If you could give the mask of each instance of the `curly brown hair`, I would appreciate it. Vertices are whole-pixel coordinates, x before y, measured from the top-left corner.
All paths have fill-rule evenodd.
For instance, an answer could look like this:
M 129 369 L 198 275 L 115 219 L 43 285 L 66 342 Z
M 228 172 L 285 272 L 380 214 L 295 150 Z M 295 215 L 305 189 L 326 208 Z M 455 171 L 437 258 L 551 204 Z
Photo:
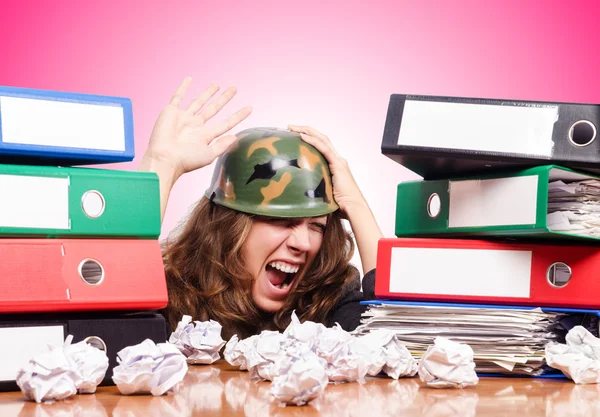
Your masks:
M 301 279 L 295 281 L 284 306 L 277 313 L 269 313 L 259 310 L 252 300 L 253 275 L 245 269 L 241 249 L 251 229 L 254 216 L 218 205 L 203 197 L 194 208 L 187 220 L 182 222 L 162 244 L 163 256 L 169 296 L 169 304 L 163 311 L 171 329 L 175 329 L 183 314 L 191 315 L 194 320 L 206 321 L 210 319 L 217 321 L 223 326 L 222 336 L 227 340 L 235 333 L 243 339 L 264 330 L 284 330 L 290 322 L 291 313 L 294 309 L 301 321 L 309 320 L 326 324 L 341 294 L 340 288 L 348 281 L 355 278 L 356 268 L 349 263 L 355 250 L 352 236 L 344 227 L 342 214 L 338 211 L 329 215 L 321 248 L 313 262 Z

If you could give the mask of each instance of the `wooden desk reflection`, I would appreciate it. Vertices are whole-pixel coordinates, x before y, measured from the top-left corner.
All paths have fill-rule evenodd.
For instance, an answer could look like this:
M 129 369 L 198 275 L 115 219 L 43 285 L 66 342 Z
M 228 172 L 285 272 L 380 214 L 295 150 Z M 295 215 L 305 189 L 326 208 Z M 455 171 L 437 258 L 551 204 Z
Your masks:
M 503 416 L 518 417 L 541 416 L 600 416 L 600 387 L 596 385 L 575 385 L 572 381 L 522 378 L 482 378 L 477 386 L 463 389 L 436 389 L 423 386 L 418 377 L 395 380 L 387 378 L 371 378 L 363 385 L 356 383 L 329 385 L 322 397 L 305 406 L 278 407 L 269 394 L 270 382 L 253 383 L 246 372 L 241 372 L 221 361 L 212 366 L 191 366 L 178 394 L 157 397 L 149 396 L 122 396 L 115 387 L 99 387 L 94 395 L 77 395 L 70 399 L 49 404 L 38 404 L 26 400 L 20 392 L 0 394 L 0 416 L 37 417 L 61 417 L 74 416 L 99 417 L 149 417 L 234 416 L 351 416 L 364 417 L 387 416 L 418 416 L 431 417 L 454 416 Z

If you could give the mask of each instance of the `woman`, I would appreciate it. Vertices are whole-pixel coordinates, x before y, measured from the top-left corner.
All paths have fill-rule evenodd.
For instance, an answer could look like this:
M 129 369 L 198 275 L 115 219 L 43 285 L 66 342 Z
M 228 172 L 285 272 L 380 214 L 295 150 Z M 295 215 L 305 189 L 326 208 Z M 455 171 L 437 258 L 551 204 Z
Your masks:
M 288 126 L 288 131 L 267 128 L 249 129 L 235 136 L 229 135 L 216 139 L 250 116 L 251 108 L 245 107 L 211 128 L 205 124 L 231 100 L 237 91 L 231 87 L 210 104 L 205 103 L 219 91 L 216 85 L 209 86 L 185 110 L 179 107 L 192 79 L 186 78 L 158 118 L 139 169 L 156 172 L 160 179 L 161 219 L 164 215 L 172 186 L 181 175 L 210 164 L 219 157 L 212 182 L 187 220 L 164 244 L 164 259 L 170 302 L 165 313 L 173 330 L 183 314 L 191 315 L 196 320 L 216 319 L 223 327 L 223 336 L 227 339 L 236 332 L 242 339 L 266 329 L 283 330 L 289 323 L 291 312 L 295 310 L 300 319 L 321 322 L 329 326 L 337 322 L 348 331 L 358 326 L 362 310 L 359 301 L 363 299 L 358 271 L 349 262 L 355 249 L 351 236 L 344 227 L 341 219 L 348 219 L 354 234 L 371 296 L 378 241 L 382 234 L 344 159 L 339 156 L 326 136 L 310 127 Z M 310 187 L 294 192 L 292 185 L 311 183 Z

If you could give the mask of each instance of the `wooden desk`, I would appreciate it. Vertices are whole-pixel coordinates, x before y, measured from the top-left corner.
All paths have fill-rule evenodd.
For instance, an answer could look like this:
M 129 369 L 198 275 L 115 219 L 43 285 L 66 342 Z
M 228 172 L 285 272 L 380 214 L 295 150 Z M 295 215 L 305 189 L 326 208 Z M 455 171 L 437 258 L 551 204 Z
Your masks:
M 38 404 L 26 400 L 20 392 L 0 393 L 0 417 L 64 417 L 71 416 L 102 417 L 108 416 L 121 417 L 261 416 L 350 416 L 367 417 L 390 416 L 422 416 L 426 417 L 457 416 L 508 416 L 512 417 L 549 416 L 600 416 L 600 385 L 575 385 L 572 381 L 522 378 L 481 378 L 478 386 L 462 389 L 435 389 L 424 386 L 418 377 L 395 380 L 387 378 L 371 378 L 363 385 L 356 383 L 329 385 L 322 397 L 303 407 L 290 406 L 282 408 L 273 403 L 269 392 L 270 382 L 252 383 L 247 372 L 238 371 L 223 361 L 211 366 L 191 366 L 180 391 L 174 395 L 155 397 L 149 395 L 139 396 L 121 396 L 116 387 L 99 387 L 94 395 L 76 395 L 70 399 L 48 404 Z

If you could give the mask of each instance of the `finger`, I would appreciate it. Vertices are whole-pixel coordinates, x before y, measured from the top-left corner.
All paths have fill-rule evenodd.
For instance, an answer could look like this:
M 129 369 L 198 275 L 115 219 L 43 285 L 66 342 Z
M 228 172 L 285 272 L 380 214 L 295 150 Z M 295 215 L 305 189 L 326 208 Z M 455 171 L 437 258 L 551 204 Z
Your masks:
M 220 123 L 211 128 L 212 137 L 215 138 L 227 132 L 244 120 L 251 114 L 252 110 L 252 106 L 247 106 L 236 112 Z
M 320 137 L 316 137 L 305 133 L 300 133 L 300 134 L 303 139 L 306 138 L 313 141 L 312 143 L 313 143 L 320 147 L 317 149 L 321 149 L 330 151 L 334 155 L 339 157 L 339 155 L 335 149 L 332 144 L 328 139 L 324 139 Z
M 329 164 L 335 163 L 339 156 L 332 147 L 325 143 L 322 139 L 308 135 L 304 133 L 300 133 L 301 138 L 306 142 L 315 147 L 327 160 Z
M 219 89 L 219 87 L 215 82 L 208 87 L 195 99 L 191 102 L 187 109 L 187 111 L 193 115 L 197 113 L 211 97 L 213 97 Z
M 327 141 L 329 141 L 329 138 L 327 136 L 313 128 L 309 126 L 304 126 L 288 125 L 289 130 L 295 131 L 299 133 L 305 133 L 311 136 Z
M 298 126 L 290 125 L 290 126 L 307 132 L 302 132 L 300 135 L 305 134 L 323 143 L 323 146 L 327 147 L 330 151 L 333 157 L 338 159 L 342 159 L 341 157 L 333 145 L 329 137 L 321 133 L 315 129 L 309 126 Z M 309 132 L 313 132 L 312 134 Z
M 211 153 L 211 163 L 215 159 L 221 155 L 234 143 L 239 139 L 234 135 L 229 135 L 220 138 L 216 141 L 212 143 L 208 148 Z
M 204 109 L 199 115 L 201 119 L 202 123 L 204 123 L 209 120 L 216 114 L 234 97 L 238 90 L 234 87 L 229 87 L 220 97 Z
M 192 80 L 191 77 L 186 77 L 182 82 L 177 89 L 175 93 L 172 97 L 170 103 L 171 104 L 178 107 L 183 99 L 184 96 Z

